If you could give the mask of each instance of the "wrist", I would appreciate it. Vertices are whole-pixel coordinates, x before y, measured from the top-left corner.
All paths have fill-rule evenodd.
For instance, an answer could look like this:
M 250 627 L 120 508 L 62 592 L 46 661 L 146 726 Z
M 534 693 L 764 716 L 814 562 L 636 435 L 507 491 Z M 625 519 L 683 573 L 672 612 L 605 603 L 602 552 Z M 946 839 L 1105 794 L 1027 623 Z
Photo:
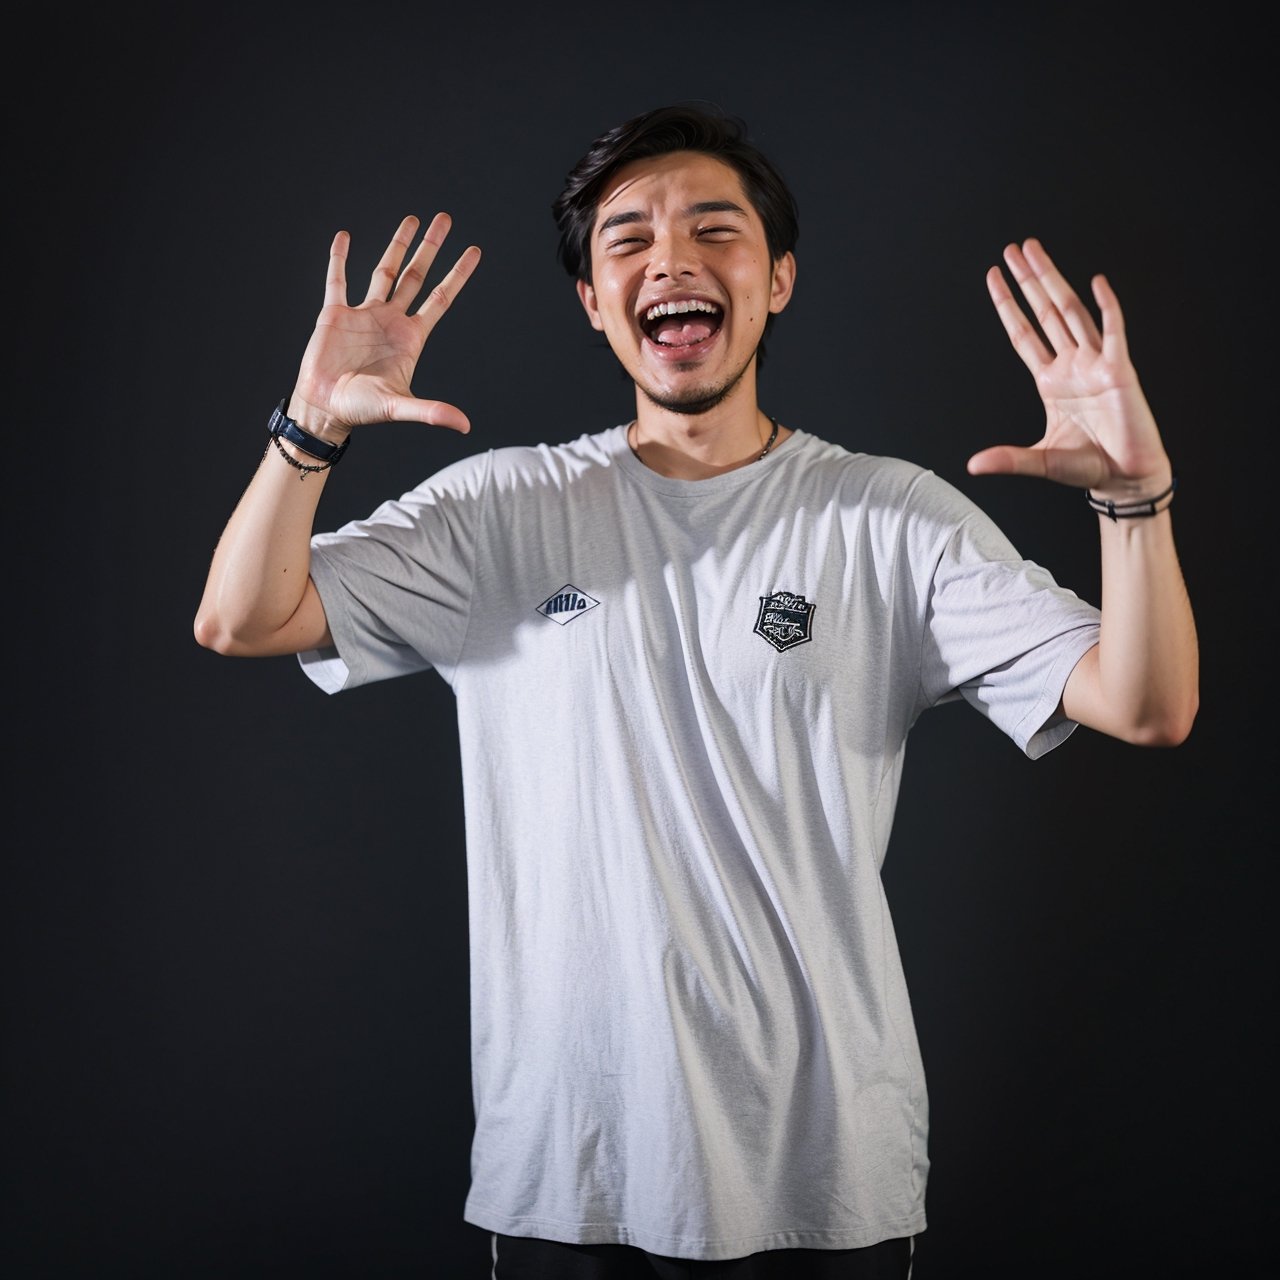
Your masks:
M 1122 496 L 1115 496 L 1114 492 L 1085 490 L 1086 501 L 1093 510 L 1114 523 L 1120 519 L 1153 517 L 1167 510 L 1171 506 L 1177 486 L 1177 474 L 1171 471 L 1166 483 L 1157 490 L 1152 482 L 1147 482 L 1137 492 L 1138 496 L 1132 491 Z
M 288 416 L 287 411 L 291 397 L 286 396 L 277 405 L 267 421 L 270 443 L 285 461 L 299 473 L 299 479 L 304 480 L 311 474 L 328 470 L 342 459 L 350 440 L 344 437 L 341 443 L 335 444 L 325 440 L 301 427 L 298 422 Z
M 1175 479 L 1175 472 L 1167 458 L 1163 462 L 1144 475 L 1129 478 L 1121 477 L 1110 478 L 1105 484 L 1089 488 L 1085 491 L 1094 499 L 1103 502 L 1111 502 L 1119 506 L 1149 501 L 1170 488 Z
M 339 461 L 345 452 L 349 442 L 349 432 L 338 442 L 327 440 L 304 427 L 286 413 L 291 397 L 284 397 L 272 412 L 268 422 L 269 433 L 277 442 L 286 441 L 301 452 L 330 465 Z
M 332 447 L 341 447 L 350 436 L 351 428 L 337 423 L 331 415 L 321 410 L 299 395 L 296 389 L 278 406 L 279 411 L 310 437 Z

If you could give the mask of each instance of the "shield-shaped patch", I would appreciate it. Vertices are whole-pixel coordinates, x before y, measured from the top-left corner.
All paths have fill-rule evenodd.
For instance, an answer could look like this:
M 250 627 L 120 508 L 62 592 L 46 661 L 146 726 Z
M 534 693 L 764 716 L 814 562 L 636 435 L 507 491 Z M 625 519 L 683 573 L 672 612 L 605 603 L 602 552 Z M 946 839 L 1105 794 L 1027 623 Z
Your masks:
M 760 607 L 754 631 L 780 652 L 812 640 L 812 621 L 815 605 L 806 601 L 805 597 L 791 592 L 781 591 L 760 598 Z

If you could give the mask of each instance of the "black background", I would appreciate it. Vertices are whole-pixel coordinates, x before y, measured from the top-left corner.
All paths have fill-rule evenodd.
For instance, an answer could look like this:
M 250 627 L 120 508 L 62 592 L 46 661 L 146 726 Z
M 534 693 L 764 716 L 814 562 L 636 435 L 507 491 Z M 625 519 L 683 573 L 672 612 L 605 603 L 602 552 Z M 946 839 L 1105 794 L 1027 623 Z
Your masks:
M 457 745 L 450 690 L 432 673 L 326 699 L 286 660 L 235 661 L 199 649 L 190 628 L 215 540 L 264 448 L 268 410 L 289 388 L 321 298 L 329 240 L 349 228 L 355 291 L 403 214 L 453 213 L 452 251 L 479 242 L 482 267 L 429 343 L 414 387 L 467 409 L 471 437 L 402 424 L 361 432 L 322 499 L 321 526 L 358 516 L 465 451 L 576 436 L 630 417 L 631 392 L 555 260 L 550 201 L 591 137 L 627 116 L 675 98 L 704 97 L 742 115 L 793 186 L 801 211 L 798 288 L 771 341 L 761 402 L 783 420 L 851 447 L 921 461 L 985 504 L 1021 549 L 1087 598 L 1098 599 L 1096 523 L 1076 491 L 1014 478 L 967 478 L 963 462 L 980 446 L 1039 437 L 1039 398 L 990 307 L 982 276 L 1009 240 L 1038 234 L 1080 291 L 1102 270 L 1120 293 L 1135 361 L 1181 477 L 1174 522 L 1203 645 L 1202 710 L 1190 740 L 1176 751 L 1141 751 L 1085 731 L 1035 765 L 963 705 L 935 710 L 917 726 L 885 873 L 930 1078 L 933 1168 L 916 1280 L 977 1275 L 1259 1276 L 1275 1225 L 1273 830 L 1268 665 L 1275 638 L 1275 289 L 1268 39 L 1240 7 L 793 4 L 563 4 L 510 10 L 462 4 L 141 8 L 80 16 L 30 9 L 9 48 L 10 364 L 8 379 L 10 823 L 5 888 L 1 1265 L 8 1276 L 487 1276 L 487 1237 L 462 1222 L 470 1132 L 466 915 Z

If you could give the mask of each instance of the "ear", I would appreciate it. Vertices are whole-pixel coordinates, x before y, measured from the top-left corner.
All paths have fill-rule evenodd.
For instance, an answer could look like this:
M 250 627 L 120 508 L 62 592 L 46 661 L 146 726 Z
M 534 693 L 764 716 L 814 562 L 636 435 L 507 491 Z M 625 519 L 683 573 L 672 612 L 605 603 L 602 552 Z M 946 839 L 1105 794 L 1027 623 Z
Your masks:
M 586 312 L 592 327 L 598 331 L 603 331 L 604 325 L 599 310 L 594 289 L 590 284 L 582 280 L 578 280 L 576 286 L 579 298 Z
M 774 263 L 769 307 L 769 311 L 774 314 L 780 313 L 789 302 L 794 286 L 797 268 L 794 254 L 789 251 Z

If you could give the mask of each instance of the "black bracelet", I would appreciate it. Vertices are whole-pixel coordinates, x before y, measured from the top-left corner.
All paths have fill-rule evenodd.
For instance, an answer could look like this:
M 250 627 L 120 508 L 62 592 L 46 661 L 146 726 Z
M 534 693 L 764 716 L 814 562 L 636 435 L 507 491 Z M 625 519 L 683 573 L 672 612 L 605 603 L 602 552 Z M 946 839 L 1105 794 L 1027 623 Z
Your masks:
M 1167 509 L 1171 502 L 1162 507 L 1156 506 L 1167 497 L 1171 499 L 1177 487 L 1177 477 L 1176 472 L 1168 488 L 1152 498 L 1123 503 L 1095 498 L 1089 490 L 1085 489 L 1085 496 L 1088 503 L 1094 511 L 1106 515 L 1113 521 L 1124 518 L 1154 516 Z
M 272 433 L 268 446 L 268 451 L 273 445 L 288 464 L 300 472 L 299 480 L 305 480 L 308 474 L 326 471 L 333 465 L 334 459 L 313 465 L 304 464 L 292 456 L 284 447 L 276 433 Z
M 307 432 L 287 416 L 286 410 L 289 397 L 285 396 L 269 416 L 268 427 L 271 436 L 277 440 L 282 436 L 304 452 L 331 465 L 337 463 L 345 452 L 350 440 L 350 436 L 339 445 L 330 444 Z

